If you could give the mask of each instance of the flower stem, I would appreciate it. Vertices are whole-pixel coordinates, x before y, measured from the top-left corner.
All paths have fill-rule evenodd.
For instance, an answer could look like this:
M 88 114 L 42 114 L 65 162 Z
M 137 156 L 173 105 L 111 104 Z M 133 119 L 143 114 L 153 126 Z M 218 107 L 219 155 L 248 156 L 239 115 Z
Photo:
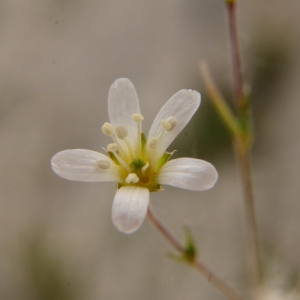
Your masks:
M 210 282 L 229 300 L 243 300 L 233 289 L 207 267 L 198 259 L 193 260 L 188 263 L 197 270 Z M 158 218 L 155 214 L 153 210 L 149 204 L 148 211 L 148 217 L 151 222 L 158 230 L 172 245 L 180 254 L 185 255 L 185 248 L 177 239 L 163 224 Z
M 237 158 L 240 170 L 242 184 L 244 196 L 245 208 L 246 221 L 247 239 L 247 256 L 248 271 L 255 293 L 262 284 L 263 280 L 262 264 L 261 262 L 258 229 L 255 210 L 255 204 L 253 190 L 253 185 L 251 175 L 251 171 L 250 154 L 248 149 L 243 149 L 242 143 L 236 138 L 236 150 Z
M 234 78 L 235 94 L 238 118 L 242 125 L 242 121 L 247 124 L 240 135 L 233 138 L 235 145 L 235 150 L 240 170 L 242 184 L 244 196 L 246 221 L 247 239 L 247 255 L 248 271 L 254 291 L 255 292 L 262 285 L 263 281 L 262 262 L 261 263 L 258 229 L 256 217 L 255 205 L 255 201 L 251 176 L 251 168 L 250 157 L 251 147 L 252 133 L 251 119 L 249 112 L 249 100 L 244 93 L 244 80 L 243 76 L 241 58 L 238 41 L 238 35 L 236 15 L 237 1 L 227 1 L 226 4 L 228 12 L 229 22 L 229 27 Z
M 237 108 L 239 112 L 241 107 L 243 95 L 243 78 L 241 60 L 239 48 L 238 37 L 237 27 L 236 12 L 236 1 L 227 1 L 227 6 L 229 18 L 229 27 L 230 39 L 232 58 L 234 78 L 235 91 Z

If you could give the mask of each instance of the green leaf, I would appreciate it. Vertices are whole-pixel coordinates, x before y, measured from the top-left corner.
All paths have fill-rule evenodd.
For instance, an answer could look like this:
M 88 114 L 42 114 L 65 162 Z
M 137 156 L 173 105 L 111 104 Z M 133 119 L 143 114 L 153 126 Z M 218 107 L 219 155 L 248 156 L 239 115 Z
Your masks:
M 189 228 L 187 227 L 184 228 L 185 234 L 185 250 L 184 257 L 187 262 L 192 263 L 197 257 L 197 251 L 194 239 Z

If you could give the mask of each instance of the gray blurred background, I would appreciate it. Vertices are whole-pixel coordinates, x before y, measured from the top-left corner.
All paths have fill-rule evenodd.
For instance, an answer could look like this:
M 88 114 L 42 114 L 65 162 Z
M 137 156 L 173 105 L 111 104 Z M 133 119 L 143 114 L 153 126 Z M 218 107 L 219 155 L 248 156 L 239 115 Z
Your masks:
M 201 59 L 207 60 L 215 80 L 230 101 L 232 97 L 232 80 L 228 39 L 226 11 L 222 0 L 167 0 L 163 1 L 111 0 L 1 0 L 0 5 L 0 167 L 1 193 L 0 214 L 0 299 L 17 300 L 138 299 L 186 300 L 207 299 L 225 299 L 204 278 L 186 266 L 168 259 L 164 254 L 172 249 L 147 220 L 138 232 L 129 236 L 118 233 L 111 221 L 111 206 L 115 191 L 114 183 L 87 183 L 71 182 L 57 177 L 50 169 L 50 158 L 63 149 L 82 148 L 100 151 L 110 142 L 101 132 L 101 125 L 108 120 L 107 99 L 109 87 L 116 78 L 128 77 L 136 86 L 145 120 L 143 124 L 146 133 L 159 109 L 174 93 L 183 88 L 196 89 L 202 93 L 202 105 L 191 122 L 169 149 L 177 149 L 176 156 L 198 157 L 210 161 L 218 169 L 220 177 L 214 190 L 198 193 L 166 187 L 165 192 L 150 194 L 154 208 L 167 225 L 179 238 L 183 238 L 182 226 L 187 224 L 191 228 L 203 260 L 217 273 L 242 293 L 247 293 L 244 250 L 244 224 L 240 182 L 228 135 L 220 123 L 207 98 L 197 65 Z M 254 182 L 264 261 L 267 269 L 279 262 L 281 274 L 287 274 L 285 284 L 290 285 L 296 283 L 300 264 L 300 184 L 299 180 L 300 158 L 300 59 L 300 2 L 296 0 L 240 0 L 239 12 L 240 35 L 246 74 L 253 91 L 253 112 L 255 121 L 256 141 L 253 151 Z

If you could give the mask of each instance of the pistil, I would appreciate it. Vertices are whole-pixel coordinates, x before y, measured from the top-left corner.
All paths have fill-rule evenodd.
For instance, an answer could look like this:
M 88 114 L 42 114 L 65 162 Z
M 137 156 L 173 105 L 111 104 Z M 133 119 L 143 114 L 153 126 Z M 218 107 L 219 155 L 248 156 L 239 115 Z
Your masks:
M 126 179 L 125 178 L 126 183 L 130 184 L 131 183 L 135 183 L 139 182 L 139 180 L 138 176 L 134 173 L 130 173 L 130 175 L 129 173 Z

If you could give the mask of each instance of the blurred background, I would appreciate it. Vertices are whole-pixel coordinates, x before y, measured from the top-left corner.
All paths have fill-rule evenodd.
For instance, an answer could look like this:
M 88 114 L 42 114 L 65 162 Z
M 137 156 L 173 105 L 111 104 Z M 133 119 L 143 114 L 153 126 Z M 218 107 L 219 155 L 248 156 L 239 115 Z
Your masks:
M 202 95 L 202 104 L 193 119 L 168 150 L 177 149 L 176 157 L 187 156 L 208 160 L 216 166 L 220 177 L 214 189 L 199 193 L 167 187 L 164 192 L 151 194 L 152 205 L 163 221 L 179 238 L 183 238 L 183 224 L 190 227 L 197 243 L 201 257 L 206 264 L 241 293 L 248 293 L 245 269 L 245 239 L 243 209 L 239 176 L 228 135 L 209 103 L 198 68 L 198 62 L 204 58 L 209 65 L 214 78 L 228 100 L 232 101 L 232 78 L 225 7 L 222 0 L 167 0 L 163 1 L 107 0 L 1 0 L 0 5 L 0 194 L 0 299 L 14 300 L 141 299 L 181 300 L 212 299 L 225 299 L 207 281 L 193 270 L 166 257 L 165 252 L 172 250 L 152 225 L 146 220 L 141 229 L 133 235 L 123 235 L 114 228 L 111 219 L 111 208 L 115 190 L 114 183 L 84 183 L 67 181 L 57 177 L 50 169 L 50 158 L 61 150 L 79 148 L 101 151 L 110 140 L 102 134 L 101 127 L 108 120 L 107 99 L 109 87 L 116 78 L 128 77 L 136 87 L 145 120 L 143 124 L 146 133 L 160 108 L 174 93 L 183 88 L 199 90 Z M 286 289 L 297 284 L 300 261 L 300 187 L 299 180 L 300 158 L 300 59 L 300 2 L 296 0 L 256 0 L 250 1 L 240 0 L 238 14 L 240 39 L 246 77 L 252 89 L 256 139 L 253 151 L 253 168 L 259 225 L 265 265 L 271 277 L 273 273 L 283 275 L 281 283 Z

